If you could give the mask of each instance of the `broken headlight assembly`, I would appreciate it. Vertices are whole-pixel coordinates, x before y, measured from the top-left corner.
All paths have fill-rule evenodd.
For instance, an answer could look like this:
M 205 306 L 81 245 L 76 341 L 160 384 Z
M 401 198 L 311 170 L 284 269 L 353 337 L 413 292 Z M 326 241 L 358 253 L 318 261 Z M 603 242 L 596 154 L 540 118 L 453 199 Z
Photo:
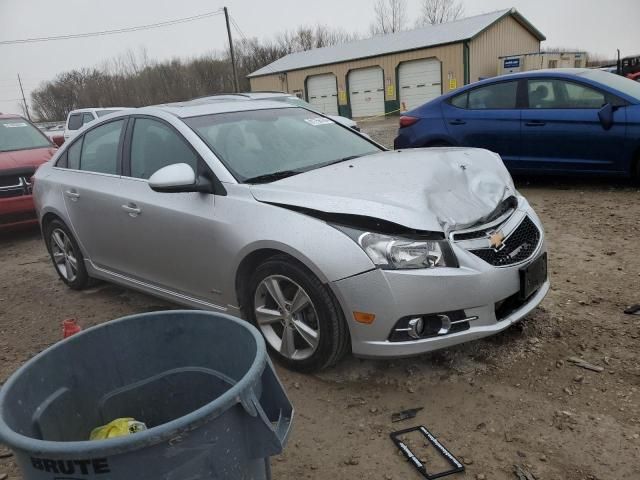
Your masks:
M 421 269 L 441 267 L 459 267 L 458 263 L 448 241 L 443 239 L 427 239 L 417 236 L 412 238 L 373 232 L 365 232 L 345 227 L 335 226 L 352 238 L 364 251 L 376 266 L 385 269 Z

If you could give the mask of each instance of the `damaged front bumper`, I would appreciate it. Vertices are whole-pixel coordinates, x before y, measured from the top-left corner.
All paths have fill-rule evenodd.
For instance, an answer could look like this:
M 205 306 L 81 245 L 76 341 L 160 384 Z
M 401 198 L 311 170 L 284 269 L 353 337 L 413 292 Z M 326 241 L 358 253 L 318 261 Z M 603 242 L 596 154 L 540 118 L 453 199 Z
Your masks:
M 522 294 L 522 271 L 546 255 L 544 233 L 538 218 L 528 205 L 522 206 L 497 228 L 509 229 L 506 236 L 516 239 L 527 225 L 534 224 L 539 235 L 526 258 L 520 258 L 522 250 L 512 245 L 512 263 L 505 263 L 499 254 L 491 256 L 471 247 L 480 245 L 480 240 L 476 238 L 470 243 L 452 241 L 452 246 L 460 264 L 460 268 L 439 268 L 412 270 L 387 270 L 377 269 L 331 283 L 332 287 L 342 305 L 349 323 L 353 355 L 372 358 L 412 356 L 493 335 L 507 328 L 528 314 L 542 301 L 549 289 L 549 278 L 541 282 L 535 291 L 524 298 Z M 409 322 L 421 317 L 427 325 L 422 336 L 410 334 Z M 375 321 L 369 325 L 354 321 L 353 312 L 375 313 Z M 488 236 L 495 229 L 485 227 Z

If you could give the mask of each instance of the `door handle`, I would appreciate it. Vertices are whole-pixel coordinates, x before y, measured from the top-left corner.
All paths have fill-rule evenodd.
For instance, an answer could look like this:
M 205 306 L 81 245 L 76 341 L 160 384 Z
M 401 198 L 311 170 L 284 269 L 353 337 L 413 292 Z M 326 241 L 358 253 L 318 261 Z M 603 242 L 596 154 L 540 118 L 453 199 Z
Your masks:
M 462 125 L 466 124 L 466 121 L 460 120 L 461 119 L 457 119 L 449 122 L 449 124 L 454 125 Z
M 80 197 L 80 195 L 77 191 L 73 190 L 67 190 L 66 189 L 65 194 L 69 199 L 73 201 L 77 201 Z
M 122 209 L 126 212 L 132 217 L 136 217 L 137 215 L 141 214 L 141 209 L 139 208 L 134 204 L 130 203 L 131 204 L 126 204 L 121 206 Z
M 530 121 L 525 123 L 526 126 L 536 127 L 541 126 L 545 126 L 546 124 L 546 122 L 540 121 Z

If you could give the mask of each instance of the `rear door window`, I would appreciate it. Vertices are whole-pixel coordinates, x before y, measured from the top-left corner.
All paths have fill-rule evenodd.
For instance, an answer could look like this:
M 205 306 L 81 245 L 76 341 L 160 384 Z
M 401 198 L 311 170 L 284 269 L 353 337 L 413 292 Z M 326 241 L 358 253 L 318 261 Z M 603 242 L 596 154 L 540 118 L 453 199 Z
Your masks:
M 455 96 L 450 100 L 450 104 L 458 108 L 461 108 L 466 109 L 467 107 L 468 96 L 468 92 L 465 92 L 465 93 Z
M 137 118 L 133 130 L 130 159 L 131 171 L 131 176 L 135 178 L 147 179 L 154 173 L 163 167 L 177 163 L 185 163 L 191 166 L 193 170 L 197 173 L 198 160 L 197 156 L 182 137 L 170 127 L 161 122 L 146 118 Z
M 68 130 L 75 130 L 79 129 L 82 125 L 82 114 L 76 113 L 78 114 L 73 114 L 69 117 L 68 126 Z
M 84 136 L 80 161 L 80 169 L 86 171 L 116 175 L 118 174 L 118 155 L 120 138 L 124 120 L 116 120 L 102 125 L 87 132 Z M 69 164 L 71 164 L 71 158 L 69 158 Z
M 502 82 L 479 87 L 469 91 L 468 96 L 467 108 L 472 109 L 515 109 L 517 104 L 517 91 L 518 81 L 511 81 L 509 82 Z

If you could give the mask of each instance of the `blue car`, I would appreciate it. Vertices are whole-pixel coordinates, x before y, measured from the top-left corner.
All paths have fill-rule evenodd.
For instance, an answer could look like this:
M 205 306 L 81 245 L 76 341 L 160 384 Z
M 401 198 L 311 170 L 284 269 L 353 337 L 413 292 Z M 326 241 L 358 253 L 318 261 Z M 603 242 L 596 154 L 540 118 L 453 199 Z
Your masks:
M 485 148 L 500 154 L 506 166 L 512 173 L 545 174 L 607 174 L 640 178 L 640 83 L 604 71 L 585 69 L 555 69 L 511 74 L 477 82 L 440 97 L 408 112 L 400 118 L 400 129 L 394 143 L 395 149 L 442 146 L 464 146 Z

